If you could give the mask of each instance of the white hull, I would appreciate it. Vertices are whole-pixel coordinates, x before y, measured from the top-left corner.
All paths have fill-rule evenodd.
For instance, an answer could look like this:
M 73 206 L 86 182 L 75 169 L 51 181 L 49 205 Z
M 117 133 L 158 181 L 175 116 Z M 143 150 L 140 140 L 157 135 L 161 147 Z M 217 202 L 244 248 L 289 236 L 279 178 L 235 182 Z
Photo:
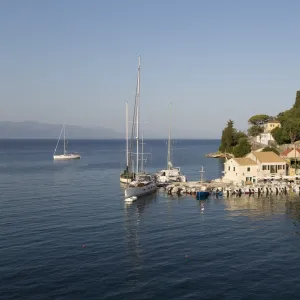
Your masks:
M 53 158 L 55 160 L 66 160 L 75 159 L 79 159 L 82 157 L 78 154 L 63 154 L 61 155 L 54 155 Z
M 186 182 L 186 177 L 183 175 L 178 175 L 180 176 L 171 177 L 161 176 L 157 176 L 157 183 L 161 183 L 174 182 Z
M 131 182 L 132 180 L 133 179 L 124 178 L 120 177 L 120 181 L 121 183 L 125 183 L 126 184 Z
M 156 191 L 157 188 L 154 182 L 146 186 L 138 187 L 130 187 L 125 189 L 125 198 L 133 197 L 134 196 L 138 197 L 152 193 L 155 191 Z

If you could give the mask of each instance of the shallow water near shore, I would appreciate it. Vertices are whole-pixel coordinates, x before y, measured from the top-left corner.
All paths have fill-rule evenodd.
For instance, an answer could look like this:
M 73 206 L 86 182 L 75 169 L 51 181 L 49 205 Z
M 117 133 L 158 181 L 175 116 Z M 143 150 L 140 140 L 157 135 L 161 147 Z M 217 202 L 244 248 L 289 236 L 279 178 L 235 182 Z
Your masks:
M 156 194 L 146 196 L 130 204 L 124 204 L 123 187 L 119 182 L 119 176 L 125 159 L 124 142 L 119 140 L 93 141 L 69 141 L 70 150 L 78 151 L 82 156 L 82 160 L 65 162 L 53 162 L 52 155 L 56 141 L 7 140 L 0 143 L 0 221 L 1 225 L 0 244 L 0 280 L 1 299 L 297 299 L 300 291 L 299 267 L 300 251 L 300 197 L 295 195 L 260 197 L 212 197 L 205 201 L 198 201 L 190 196 L 168 196 L 160 188 Z M 180 167 L 190 180 L 200 180 L 200 166 L 204 165 L 206 179 L 220 177 L 223 165 L 221 160 L 204 158 L 205 153 L 217 151 L 219 140 L 180 140 L 174 143 L 173 162 Z M 148 140 L 144 151 L 152 153 L 148 158 L 147 167 L 150 172 L 165 167 L 167 146 L 164 140 Z

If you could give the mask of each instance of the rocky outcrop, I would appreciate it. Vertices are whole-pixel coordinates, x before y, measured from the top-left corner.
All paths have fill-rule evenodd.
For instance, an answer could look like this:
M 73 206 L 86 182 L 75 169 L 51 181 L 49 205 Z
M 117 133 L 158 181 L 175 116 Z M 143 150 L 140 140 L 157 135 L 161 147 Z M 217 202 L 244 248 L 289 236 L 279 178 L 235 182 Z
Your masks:
M 224 153 L 217 151 L 219 152 L 210 153 L 206 154 L 205 157 L 210 158 L 225 158 L 229 159 L 233 157 L 234 157 L 234 155 L 229 153 Z

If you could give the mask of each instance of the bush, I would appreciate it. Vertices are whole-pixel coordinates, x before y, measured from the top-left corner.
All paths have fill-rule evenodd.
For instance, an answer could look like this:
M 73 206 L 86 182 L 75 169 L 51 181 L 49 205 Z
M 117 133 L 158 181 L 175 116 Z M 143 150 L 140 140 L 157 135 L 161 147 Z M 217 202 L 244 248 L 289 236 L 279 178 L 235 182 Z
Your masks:
M 251 152 L 251 146 L 248 140 L 248 138 L 241 138 L 238 143 L 233 149 L 233 155 L 238 158 L 240 157 L 244 157 L 246 155 Z
M 268 147 L 266 147 L 261 151 L 263 152 L 267 152 L 271 151 L 277 154 L 278 156 L 279 154 L 279 152 L 276 148 L 267 146 Z

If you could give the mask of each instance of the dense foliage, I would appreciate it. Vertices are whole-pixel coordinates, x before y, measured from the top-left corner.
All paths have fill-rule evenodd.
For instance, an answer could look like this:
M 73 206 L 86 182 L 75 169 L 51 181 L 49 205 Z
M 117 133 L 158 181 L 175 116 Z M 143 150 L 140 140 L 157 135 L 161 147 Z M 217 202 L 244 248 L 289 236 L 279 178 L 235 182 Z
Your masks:
M 249 124 L 258 126 L 264 124 L 270 119 L 271 119 L 271 117 L 267 115 L 263 114 L 258 114 L 260 115 L 255 115 L 251 117 L 248 121 Z
M 259 135 L 264 132 L 264 128 L 263 125 L 267 123 L 268 121 L 272 119 L 272 117 L 264 114 L 259 114 L 251 117 L 248 121 L 249 124 L 252 125 L 252 126 L 248 128 L 248 135 L 252 137 L 255 137 Z
M 247 135 L 241 131 L 237 131 L 234 127 L 234 123 L 231 119 L 227 123 L 227 125 L 222 132 L 221 143 L 219 149 L 219 151 L 223 152 L 231 153 L 236 157 L 241 157 L 245 155 L 251 151 L 251 146 L 248 141 Z
M 296 99 L 294 104 L 292 108 L 283 112 L 279 113 L 277 117 L 281 124 L 281 128 L 276 128 L 271 131 L 272 135 L 275 140 L 278 144 L 293 143 L 298 140 L 300 139 L 300 91 L 297 91 L 296 95 Z
M 279 152 L 276 148 L 267 146 L 268 147 L 266 147 L 261 151 L 266 152 L 272 151 L 278 155 L 279 155 Z
M 227 127 L 224 128 L 222 132 L 221 143 L 219 149 L 219 151 L 224 152 L 232 153 L 232 151 L 233 147 L 237 144 L 236 135 L 236 130 L 234 127 L 234 122 L 231 120 L 230 119 L 227 123 Z
M 254 137 L 255 137 L 264 132 L 264 128 L 262 126 L 258 125 L 255 125 L 251 126 L 248 130 L 248 135 Z
M 240 138 L 237 144 L 233 149 L 233 155 L 236 157 L 243 157 L 247 154 L 251 152 L 251 146 L 249 142 L 247 137 L 242 137 L 244 138 Z

